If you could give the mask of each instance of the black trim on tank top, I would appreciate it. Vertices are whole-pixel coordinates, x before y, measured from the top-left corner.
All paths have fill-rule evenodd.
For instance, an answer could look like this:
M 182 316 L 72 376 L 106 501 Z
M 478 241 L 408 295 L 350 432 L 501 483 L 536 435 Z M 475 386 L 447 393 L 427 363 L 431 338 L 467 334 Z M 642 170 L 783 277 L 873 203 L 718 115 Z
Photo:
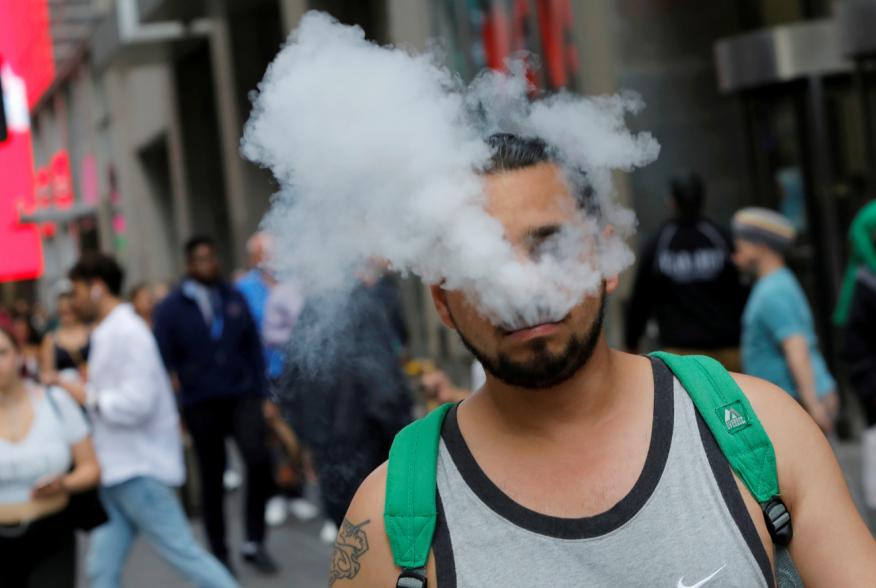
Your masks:
M 756 560 L 763 574 L 768 586 L 775 586 L 774 574 L 767 553 L 743 499 L 728 462 L 698 410 L 695 410 L 700 437 L 711 467 L 713 475 L 719 487 L 725 503 L 745 541 Z
M 436 491 L 437 522 L 432 546 L 436 567 L 436 578 L 439 588 L 457 588 L 455 562 L 450 535 L 439 491 Z
M 442 437 L 457 469 L 466 483 L 484 504 L 511 523 L 529 531 L 560 539 L 582 539 L 596 537 L 607 534 L 619 528 L 635 516 L 651 496 L 662 476 L 670 450 L 674 423 L 674 408 L 673 377 L 669 369 L 660 361 L 651 359 L 654 382 L 654 396 L 651 438 L 644 466 L 635 484 L 628 494 L 609 510 L 594 516 L 578 518 L 568 518 L 546 515 L 529 509 L 519 504 L 509 497 L 490 480 L 477 463 L 469 449 L 459 429 L 456 405 L 449 411 L 443 425 Z

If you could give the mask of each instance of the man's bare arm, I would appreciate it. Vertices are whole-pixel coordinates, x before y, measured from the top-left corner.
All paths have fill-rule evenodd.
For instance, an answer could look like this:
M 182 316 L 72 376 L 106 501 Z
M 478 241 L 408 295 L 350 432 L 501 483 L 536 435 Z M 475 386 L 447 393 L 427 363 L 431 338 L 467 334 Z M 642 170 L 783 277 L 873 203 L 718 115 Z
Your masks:
M 400 570 L 395 566 L 385 529 L 383 516 L 386 482 L 386 464 L 383 464 L 370 475 L 359 488 L 348 510 L 333 549 L 329 572 L 329 587 L 334 588 L 367 588 L 387 586 L 395 586 Z M 427 568 L 429 587 L 437 587 L 433 558 L 430 556 Z
M 329 586 L 334 586 L 338 580 L 355 580 L 361 570 L 361 560 L 369 549 L 369 544 L 366 527 L 371 522 L 369 518 L 355 524 L 345 517 L 339 530 L 333 549 L 329 575 Z
M 809 416 L 796 401 L 776 386 L 755 378 L 735 375 L 773 442 L 777 459 L 780 489 L 783 498 L 792 515 L 794 538 L 790 546 L 791 554 L 807 587 L 864 586 L 876 579 L 876 543 L 854 505 L 834 454 L 825 437 Z
M 828 433 L 832 431 L 833 425 L 831 418 L 826 409 L 819 401 L 817 396 L 815 375 L 811 359 L 808 341 L 804 335 L 795 335 L 783 341 L 782 347 L 792 375 L 803 404 L 809 413 L 822 430 Z

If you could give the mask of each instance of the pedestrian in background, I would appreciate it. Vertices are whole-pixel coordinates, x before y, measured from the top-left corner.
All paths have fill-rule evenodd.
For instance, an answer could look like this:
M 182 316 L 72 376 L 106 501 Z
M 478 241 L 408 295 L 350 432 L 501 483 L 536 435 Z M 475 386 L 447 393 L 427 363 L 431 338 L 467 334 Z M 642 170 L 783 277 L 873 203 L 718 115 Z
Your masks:
M 836 384 L 819 349 L 811 310 L 801 286 L 785 262 L 785 255 L 796 237 L 796 230 L 788 219 L 776 212 L 761 208 L 747 208 L 735 213 L 732 228 L 736 244 L 735 260 L 741 271 L 748 273 L 756 280 L 743 315 L 742 358 L 745 373 L 762 378 L 779 386 L 799 401 L 825 433 L 830 433 L 839 407 Z
M 390 445 L 397 432 L 412 420 L 412 399 L 400 361 L 400 352 L 405 343 L 405 332 L 397 291 L 389 278 L 382 275 L 383 269 L 372 263 L 363 274 L 347 305 L 342 309 L 330 342 L 321 351 L 323 369 L 315 370 L 300 366 L 295 352 L 290 355 L 289 389 L 292 393 L 289 410 L 294 428 L 311 452 L 319 482 L 324 511 L 329 522 L 336 526 L 333 533 L 325 526 L 321 534 L 324 539 L 336 533 L 358 486 L 373 469 L 387 459 Z M 305 334 L 311 321 L 318 321 L 326 310 L 326 300 L 308 299 L 295 326 L 301 325 Z M 291 347 L 295 345 L 295 329 Z
M 876 200 L 872 200 L 859 211 L 854 218 L 849 230 L 849 237 L 850 257 L 843 284 L 833 318 L 835 326 L 843 327 L 848 319 L 853 297 L 859 277 L 858 270 L 861 266 L 876 274 L 876 244 L 873 237 L 876 232 Z
M 862 266 L 858 272 L 844 332 L 844 357 L 849 367 L 849 378 L 861 401 L 868 427 L 876 427 L 876 273 Z
M 75 313 L 72 306 L 72 286 L 65 280 L 56 299 L 58 326 L 43 337 L 41 353 L 41 380 L 48 384 L 55 384 L 61 379 L 81 380 L 86 377 L 86 368 L 90 347 L 90 329 Z
M 739 371 L 741 366 L 739 353 L 740 319 L 747 293 L 741 284 L 739 274 L 732 261 L 733 243 L 729 233 L 702 215 L 705 198 L 704 183 L 697 174 L 674 177 L 670 183 L 671 204 L 675 214 L 643 246 L 627 311 L 625 341 L 628 349 L 637 350 L 648 321 L 655 317 L 659 331 L 659 343 L 662 348 L 675 353 L 709 355 L 721 362 L 728 370 Z
M 161 558 L 198 586 L 214 588 L 231 588 L 237 585 L 226 569 L 196 542 L 175 492 L 184 479 L 179 419 L 169 380 L 152 333 L 130 305 L 120 299 L 123 274 L 116 261 L 106 255 L 85 255 L 70 271 L 69 277 L 73 284 L 73 306 L 82 318 L 97 323 L 93 333 L 87 385 L 64 381 L 64 385 L 77 400 L 87 408 L 94 428 L 95 447 L 101 467 L 102 499 L 110 520 L 93 532 L 87 563 L 88 577 L 93 588 L 114 588 L 120 585 L 125 561 L 137 535 L 142 534 Z
M 93 488 L 99 483 L 100 472 L 84 416 L 78 406 L 63 390 L 47 388 L 21 378 L 20 369 L 23 358 L 9 323 L 1 322 L 0 327 L 0 585 L 12 588 L 73 588 L 76 583 L 76 547 L 75 526 L 70 512 L 71 496 Z
M 153 320 L 153 314 L 156 303 L 153 292 L 153 287 L 148 283 L 143 282 L 130 289 L 128 296 L 128 300 L 137 314 L 151 327 Z
M 247 250 L 249 258 L 249 270 L 234 284 L 246 301 L 254 322 L 260 334 L 264 321 L 266 308 L 268 299 L 277 282 L 266 265 L 269 257 L 271 244 L 269 236 L 263 233 L 255 233 L 247 242 Z M 283 358 L 282 351 L 274 347 L 262 345 L 262 351 L 266 368 L 266 374 L 269 379 L 279 378 L 283 369 Z
M 268 266 L 272 247 L 272 240 L 267 233 L 256 233 L 246 242 L 250 268 L 235 284 L 246 300 L 261 337 L 267 378 L 273 400 L 283 393 L 279 388 L 284 368 L 284 358 L 293 323 L 304 301 L 292 282 L 278 283 Z M 268 412 L 269 444 L 272 451 L 275 488 L 274 496 L 268 500 L 265 517 L 269 525 L 277 526 L 286 521 L 289 512 L 301 520 L 311 520 L 319 515 L 319 509 L 304 497 L 300 449 L 293 431 L 277 409 Z
M 876 273 L 865 267 L 860 267 L 858 272 L 844 332 L 844 357 L 848 366 L 849 379 L 861 403 L 867 427 L 863 435 L 862 452 L 862 471 L 865 503 L 876 515 Z
M 12 331 L 17 343 L 22 364 L 22 372 L 25 378 L 35 381 L 39 381 L 41 346 L 41 338 L 34 325 L 31 315 L 24 308 L 31 308 L 25 304 L 18 304 L 18 310 L 13 314 L 12 323 Z
M 271 489 L 271 463 L 267 443 L 266 417 L 273 418 L 277 409 L 269 399 L 260 336 L 245 300 L 239 291 L 223 280 L 215 243 L 209 237 L 194 237 L 185 244 L 187 275 L 180 285 L 156 308 L 154 330 L 167 368 L 179 382 L 179 398 L 186 426 L 193 440 L 199 464 L 204 519 L 212 552 L 227 566 L 232 566 L 226 541 L 223 476 L 227 462 L 226 439 L 231 436 L 238 446 L 246 468 L 245 521 L 245 542 L 241 549 L 244 560 L 263 573 L 275 573 L 278 567 L 265 548 L 266 531 L 265 508 Z

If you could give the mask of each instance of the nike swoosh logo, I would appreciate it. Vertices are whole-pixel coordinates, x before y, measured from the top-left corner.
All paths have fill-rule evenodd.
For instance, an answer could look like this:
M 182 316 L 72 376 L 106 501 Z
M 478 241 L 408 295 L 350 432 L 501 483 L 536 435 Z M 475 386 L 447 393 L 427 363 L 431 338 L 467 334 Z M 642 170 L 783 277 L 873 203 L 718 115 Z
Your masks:
M 726 563 L 708 577 L 695 584 L 690 585 L 684 584 L 684 577 L 680 578 L 677 584 L 677 588 L 700 588 L 720 573 L 727 566 Z

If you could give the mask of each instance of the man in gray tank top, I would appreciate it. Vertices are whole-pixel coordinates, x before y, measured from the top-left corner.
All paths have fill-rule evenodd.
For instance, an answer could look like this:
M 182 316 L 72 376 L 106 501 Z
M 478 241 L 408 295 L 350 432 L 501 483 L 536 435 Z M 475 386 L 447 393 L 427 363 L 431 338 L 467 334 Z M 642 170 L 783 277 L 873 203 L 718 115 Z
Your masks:
M 488 372 L 485 386 L 449 412 L 443 427 L 437 473 L 439 518 L 427 569 L 429 587 L 646 586 L 682 588 L 775 586 L 773 546 L 759 504 L 733 473 L 686 392 L 661 362 L 609 349 L 602 327 L 606 296 L 617 288 L 618 277 L 605 277 L 601 292 L 584 298 L 564 319 L 509 331 L 496 326 L 480 314 L 462 292 L 431 287 L 436 309 L 447 327 L 455 330 Z M 876 586 L 876 543 L 857 513 L 827 440 L 801 407 L 785 393 L 765 381 L 734 374 L 773 442 L 783 499 L 793 517 L 795 534 L 789 549 L 806 586 Z M 484 178 L 488 212 L 502 223 L 507 240 L 523 254 L 537 258 L 559 232 L 576 221 L 575 206 L 593 212 L 585 194 L 573 194 L 563 171 L 543 142 L 506 135 L 492 138 L 493 158 Z M 386 469 L 384 464 L 365 481 L 352 502 L 336 543 L 329 583 L 337 587 L 394 587 L 400 571 L 394 564 L 383 521 Z

